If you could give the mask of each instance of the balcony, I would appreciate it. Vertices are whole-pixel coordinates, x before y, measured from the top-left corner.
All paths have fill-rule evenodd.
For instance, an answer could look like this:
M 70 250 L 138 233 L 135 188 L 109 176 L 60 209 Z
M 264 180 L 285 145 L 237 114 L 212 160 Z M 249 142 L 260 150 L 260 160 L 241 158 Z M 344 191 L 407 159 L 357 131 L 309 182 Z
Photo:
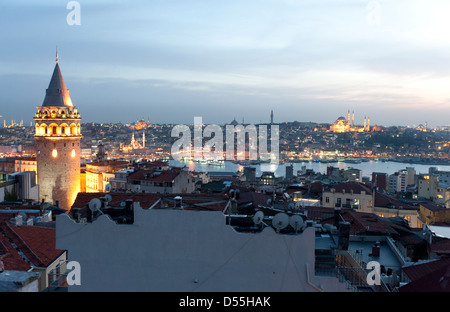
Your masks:
M 64 261 L 64 262 L 57 266 L 56 268 L 49 272 L 47 277 L 48 279 L 48 288 L 46 288 L 45 292 L 67 292 L 68 285 L 67 282 L 67 276 L 69 272 L 67 269 L 67 265 L 68 261 Z

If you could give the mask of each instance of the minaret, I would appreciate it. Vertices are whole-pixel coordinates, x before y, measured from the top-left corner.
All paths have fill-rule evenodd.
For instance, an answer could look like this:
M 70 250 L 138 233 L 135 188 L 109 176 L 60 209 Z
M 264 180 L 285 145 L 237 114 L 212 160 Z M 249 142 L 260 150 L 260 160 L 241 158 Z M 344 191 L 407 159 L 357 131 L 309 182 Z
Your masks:
M 370 117 L 368 117 L 367 124 L 367 131 L 370 131 Z
M 354 126 L 354 110 L 352 113 L 352 129 Z
M 364 117 L 364 132 L 366 129 L 366 117 Z
M 273 124 L 273 116 L 274 118 L 273 114 L 273 110 L 271 110 L 271 124 Z
M 70 210 L 73 203 L 80 189 L 80 143 L 81 137 L 80 125 L 81 117 L 77 107 L 73 105 L 59 67 L 58 50 L 56 53 L 56 64 L 43 102 L 41 106 L 37 106 L 37 112 L 34 117 L 35 125 L 35 133 L 37 160 L 37 179 L 39 186 L 39 198 L 43 201 L 49 202 L 55 205 L 59 204 L 60 208 Z
M 96 155 L 96 160 L 99 161 L 103 161 L 107 160 L 107 155 L 104 146 L 103 142 L 98 145 L 98 153 Z
M 142 138 L 143 144 L 143 148 L 145 148 L 145 128 L 143 131 Z
M 133 132 L 130 144 L 134 149 L 135 147 L 135 140 L 134 129 Z
M 347 124 L 350 125 L 350 110 L 348 110 Z

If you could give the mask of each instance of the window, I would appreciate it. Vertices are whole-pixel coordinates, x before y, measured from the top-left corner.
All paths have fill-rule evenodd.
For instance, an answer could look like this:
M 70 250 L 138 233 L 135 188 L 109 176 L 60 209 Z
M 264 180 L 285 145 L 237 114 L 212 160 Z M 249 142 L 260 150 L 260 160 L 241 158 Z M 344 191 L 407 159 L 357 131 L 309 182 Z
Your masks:
M 330 202 L 330 198 L 328 197 L 326 197 L 325 200 L 326 203 L 329 203 Z

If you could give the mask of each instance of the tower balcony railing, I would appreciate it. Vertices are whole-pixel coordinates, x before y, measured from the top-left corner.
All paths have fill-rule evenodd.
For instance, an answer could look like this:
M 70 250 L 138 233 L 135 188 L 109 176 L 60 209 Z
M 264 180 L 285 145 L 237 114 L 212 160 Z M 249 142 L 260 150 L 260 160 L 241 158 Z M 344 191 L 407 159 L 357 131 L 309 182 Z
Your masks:
M 33 136 L 37 137 L 60 138 L 80 138 L 83 136 L 80 134 L 61 134 L 63 133 L 57 134 L 41 134 L 37 133 Z
M 34 119 L 81 119 L 81 117 L 80 113 L 70 114 L 49 114 L 51 115 L 39 113 L 35 113 L 35 115 Z

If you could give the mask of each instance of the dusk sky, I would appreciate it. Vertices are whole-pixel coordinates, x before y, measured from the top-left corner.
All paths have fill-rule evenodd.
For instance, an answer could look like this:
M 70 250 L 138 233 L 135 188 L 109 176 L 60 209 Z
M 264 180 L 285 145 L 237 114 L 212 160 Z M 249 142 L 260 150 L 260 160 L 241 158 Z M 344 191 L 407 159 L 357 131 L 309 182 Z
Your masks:
M 228 123 L 235 119 L 250 123 L 269 122 L 272 108 L 275 122 L 294 121 L 334 122 L 339 116 L 347 116 L 347 110 L 355 111 L 355 123 L 362 124 L 365 116 L 371 118 L 371 125 L 418 125 L 427 122 L 430 127 L 450 125 L 450 0 L 222 0 L 80 1 L 80 25 L 68 25 L 67 16 L 74 11 L 66 8 L 69 1 L 38 1 L 2 1 L 0 8 L 0 121 L 23 120 L 28 126 L 38 106 L 42 104 L 55 64 L 55 50 L 58 45 L 60 67 L 74 105 L 78 107 L 84 122 L 131 122 L 142 119 L 155 123 L 192 124 L 195 116 L 202 116 L 205 123 Z

